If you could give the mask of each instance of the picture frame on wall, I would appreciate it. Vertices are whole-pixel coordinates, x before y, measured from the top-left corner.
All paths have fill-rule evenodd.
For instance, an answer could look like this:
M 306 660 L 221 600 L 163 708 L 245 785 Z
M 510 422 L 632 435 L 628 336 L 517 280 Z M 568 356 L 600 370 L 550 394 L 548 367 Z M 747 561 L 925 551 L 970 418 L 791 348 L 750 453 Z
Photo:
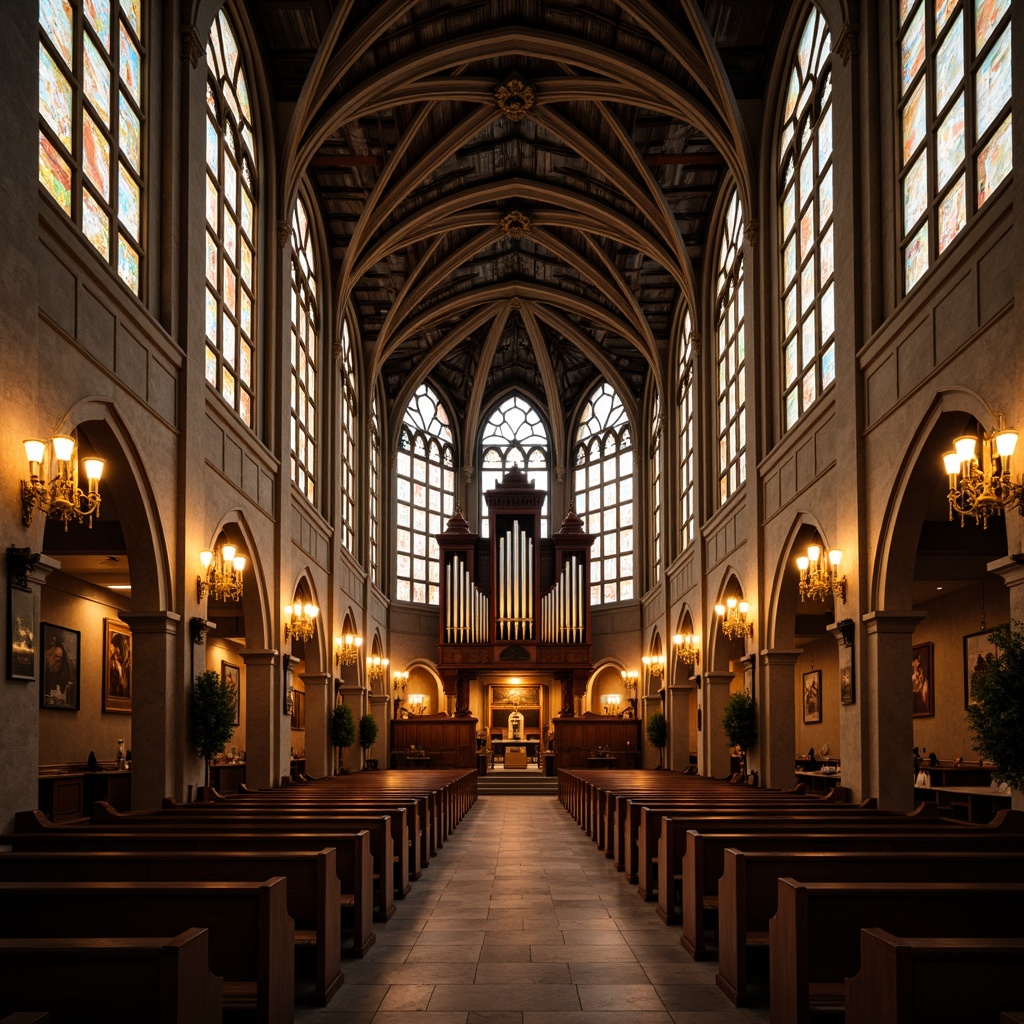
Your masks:
M 822 674 L 820 670 L 814 670 L 803 674 L 802 678 L 803 686 L 803 718 L 804 724 L 820 724 L 822 720 Z
M 982 668 L 998 655 L 998 648 L 992 640 L 993 628 L 963 636 L 964 660 L 964 676 L 965 708 L 977 702 L 973 697 L 972 676 L 978 669 Z
M 840 667 L 840 688 L 841 704 L 846 705 L 851 705 L 855 703 L 855 684 L 852 663 Z
M 234 724 L 236 727 L 240 725 L 240 667 L 222 660 L 221 675 L 226 685 L 233 694 L 235 698 L 235 711 Z
M 114 618 L 105 618 L 104 623 L 103 698 L 101 707 L 104 713 L 130 714 L 132 710 L 132 634 L 128 625 Z
M 16 681 L 36 681 L 36 633 L 33 596 L 30 589 L 12 585 L 9 588 L 9 602 L 7 678 Z
M 911 674 L 913 697 L 913 717 L 932 717 L 935 713 L 934 688 L 934 644 L 930 642 L 912 646 Z
M 80 667 L 81 635 L 80 631 L 54 624 L 43 622 L 41 628 L 40 702 L 43 709 L 78 711 L 80 706 Z

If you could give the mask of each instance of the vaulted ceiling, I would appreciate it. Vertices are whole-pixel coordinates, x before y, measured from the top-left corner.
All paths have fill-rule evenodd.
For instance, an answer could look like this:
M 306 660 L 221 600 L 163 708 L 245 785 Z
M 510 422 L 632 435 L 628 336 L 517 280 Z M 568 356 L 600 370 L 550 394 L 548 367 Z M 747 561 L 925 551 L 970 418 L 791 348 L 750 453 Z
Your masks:
M 515 388 L 532 397 L 557 421 L 602 375 L 638 403 L 651 373 L 664 365 L 684 301 L 696 302 L 708 253 L 709 220 L 718 193 L 730 172 L 748 200 L 750 148 L 738 111 L 743 100 L 761 97 L 790 5 L 784 0 L 543 0 L 250 0 L 245 4 L 263 52 L 272 98 L 293 110 L 281 184 L 282 200 L 290 203 L 304 177 L 313 185 L 327 232 L 338 308 L 356 322 L 371 381 L 381 377 L 389 403 L 401 405 L 428 374 L 453 403 L 457 420 L 470 426 L 495 398 Z

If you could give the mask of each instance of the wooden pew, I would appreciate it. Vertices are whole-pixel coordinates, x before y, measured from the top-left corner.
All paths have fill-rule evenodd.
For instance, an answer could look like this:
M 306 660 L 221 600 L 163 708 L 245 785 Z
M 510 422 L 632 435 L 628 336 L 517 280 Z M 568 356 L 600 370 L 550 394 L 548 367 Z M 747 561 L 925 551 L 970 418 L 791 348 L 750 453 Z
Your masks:
M 44 1002 L 50 1007 L 47 1013 L 17 1012 L 3 1018 L 3 1024 L 31 1024 L 38 1021 L 53 1024 L 108 1024 L 112 1021 L 146 1021 L 155 1024 L 222 1024 L 222 982 L 209 970 L 208 930 L 192 927 L 172 938 L 26 938 L 0 939 L 0 1010 Z
M 933 1024 L 944 1021 L 959 1024 L 997 1024 L 1002 1006 L 1024 1004 L 1024 938 L 899 938 L 878 927 L 860 931 L 860 972 L 845 982 L 846 1024 Z
M 117 851 L 81 853 L 38 853 L 0 852 L 0 881 L 44 882 L 115 881 L 157 882 L 170 881 L 261 881 L 279 875 L 287 880 L 287 909 L 295 925 L 295 946 L 313 946 L 316 976 L 313 997 L 317 1005 L 326 1006 L 344 980 L 341 971 L 341 893 L 336 866 L 337 850 L 332 847 L 314 851 L 224 851 L 213 853 L 154 851 Z
M 898 934 L 920 937 L 975 937 L 998 938 L 1020 937 L 1024 918 L 1024 883 L 802 883 L 788 877 L 778 880 L 778 909 L 769 923 L 771 1024 L 808 1024 L 812 1010 L 841 1011 L 845 996 L 844 979 L 855 975 L 859 969 L 860 929 L 877 927 Z
M 346 904 L 352 896 L 353 928 L 353 956 L 362 956 L 373 945 L 375 938 L 372 925 L 373 909 L 373 875 L 368 833 L 363 830 L 351 833 L 336 833 L 326 838 L 322 833 L 304 834 L 264 832 L 260 833 L 170 830 L 148 831 L 138 830 L 118 831 L 80 827 L 75 829 L 9 833 L 0 837 L 0 842 L 17 851 L 33 852 L 160 851 L 178 852 L 185 851 L 232 851 L 240 853 L 291 851 L 317 852 L 328 844 L 336 850 L 336 869 L 341 886 L 341 896 Z
M 778 878 L 793 877 L 803 881 L 958 881 L 1019 881 L 1024 879 L 1024 852 L 940 852 L 933 849 L 915 850 L 910 857 L 906 851 L 849 851 L 843 852 L 792 850 L 753 851 L 725 849 L 724 870 L 718 885 L 718 972 L 715 982 L 737 1006 L 749 1005 L 748 950 L 768 947 L 768 922 L 777 910 Z M 683 921 L 684 941 L 692 925 L 689 915 Z M 691 945 L 699 940 L 691 937 Z
M 277 877 L 260 883 L 242 882 L 102 882 L 0 883 L 0 936 L 7 938 L 59 938 L 150 937 L 176 934 L 192 926 L 209 929 L 209 969 L 223 978 L 224 1007 L 255 1010 L 258 1024 L 291 1024 L 294 1018 L 294 925 L 287 912 L 285 879 Z

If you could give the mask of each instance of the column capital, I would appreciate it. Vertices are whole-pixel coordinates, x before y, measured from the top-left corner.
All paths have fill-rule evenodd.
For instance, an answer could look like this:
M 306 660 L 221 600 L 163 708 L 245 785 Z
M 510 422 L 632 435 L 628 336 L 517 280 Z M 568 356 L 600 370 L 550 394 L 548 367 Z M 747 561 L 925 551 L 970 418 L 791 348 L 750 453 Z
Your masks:
M 297 676 L 308 686 L 325 686 L 329 684 L 331 677 L 329 673 L 302 673 Z
M 861 617 L 869 635 L 878 634 L 913 634 L 917 626 L 927 617 L 926 613 L 874 611 L 866 613 Z
M 368 698 L 368 701 L 371 706 L 375 706 L 379 705 L 384 706 L 388 705 L 391 699 L 389 696 L 376 694 L 371 693 Z
M 170 611 L 140 611 L 138 612 L 124 612 L 120 616 L 125 623 L 129 625 L 134 635 L 144 633 L 160 633 L 174 635 L 178 633 L 182 617 L 177 613 Z
M 247 649 L 238 653 L 248 667 L 267 666 L 271 666 L 275 664 L 280 652 L 275 649 L 261 649 L 257 650 Z
M 1003 558 L 987 563 L 987 570 L 1001 577 L 1006 586 L 1011 589 L 1024 583 L 1024 554 L 1010 554 Z
M 763 649 L 760 654 L 763 663 L 765 667 L 783 667 L 795 665 L 796 662 L 803 653 L 801 650 L 773 649 Z
M 734 672 L 711 671 L 702 673 L 702 679 L 705 685 L 722 684 L 722 683 L 729 684 L 736 678 Z

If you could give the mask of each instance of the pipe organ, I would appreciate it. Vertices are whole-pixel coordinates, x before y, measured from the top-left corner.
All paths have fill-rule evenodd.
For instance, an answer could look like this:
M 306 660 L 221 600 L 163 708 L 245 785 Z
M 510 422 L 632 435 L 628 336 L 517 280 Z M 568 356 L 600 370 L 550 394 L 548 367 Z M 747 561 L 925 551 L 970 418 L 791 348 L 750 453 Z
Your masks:
M 505 676 L 510 671 L 557 678 L 563 684 L 563 709 L 571 712 L 573 692 L 582 692 L 591 671 L 590 614 L 590 553 L 593 537 L 584 531 L 582 520 L 571 510 L 553 537 L 541 537 L 541 517 L 545 495 L 516 467 L 486 494 L 489 538 L 473 533 L 458 507 L 442 533 L 436 536 L 442 555 L 438 668 L 448 693 L 456 693 L 456 714 L 462 713 L 458 689 L 468 690 L 468 679 L 484 675 Z

